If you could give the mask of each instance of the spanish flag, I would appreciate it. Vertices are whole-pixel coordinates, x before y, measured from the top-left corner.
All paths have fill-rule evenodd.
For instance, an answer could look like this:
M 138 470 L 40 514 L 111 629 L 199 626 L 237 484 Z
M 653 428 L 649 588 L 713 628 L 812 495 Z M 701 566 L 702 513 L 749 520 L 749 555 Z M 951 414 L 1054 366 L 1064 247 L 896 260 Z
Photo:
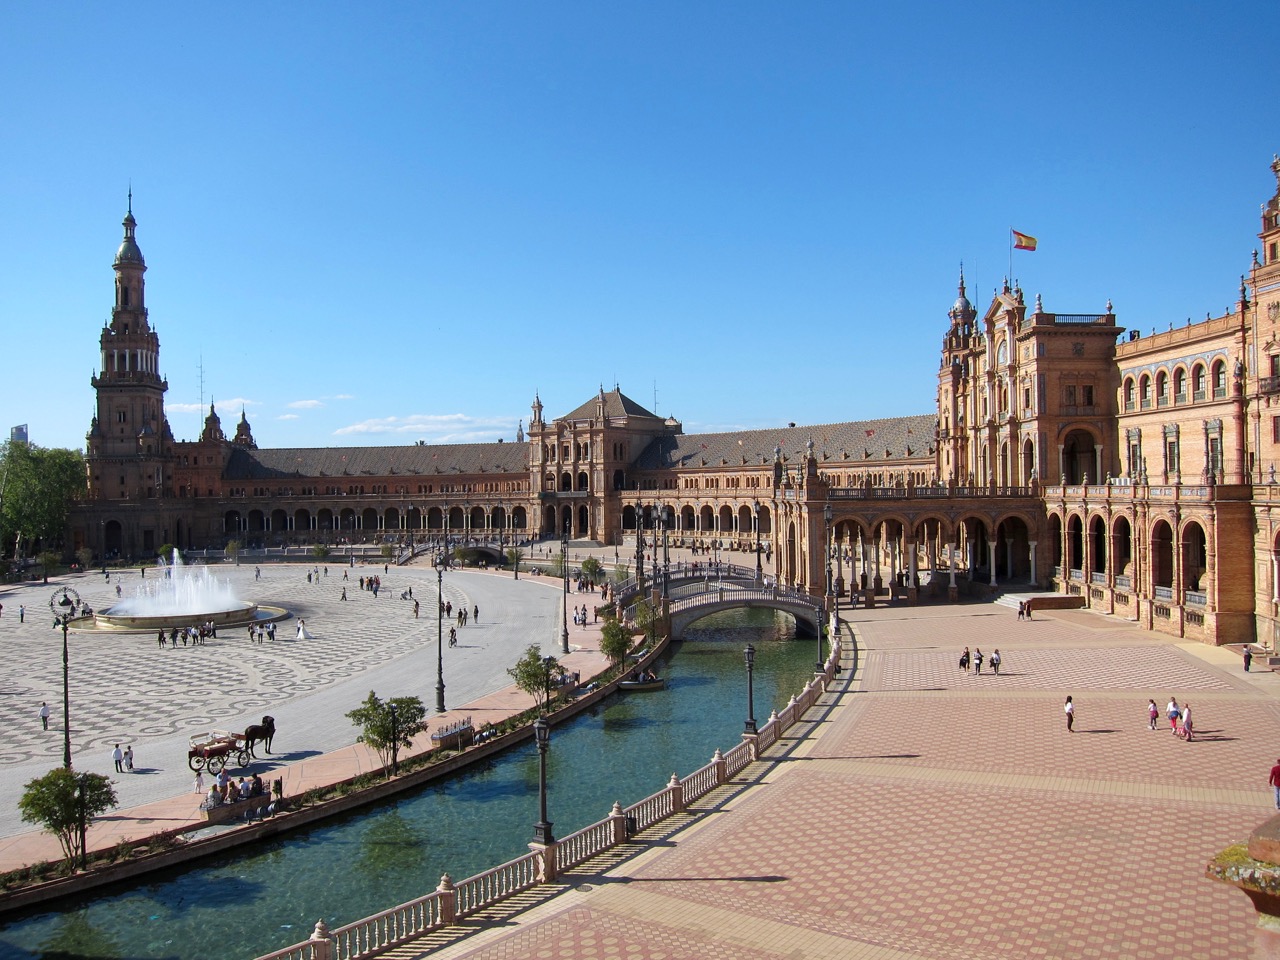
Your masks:
M 1036 238 L 1014 230 L 1011 231 L 1014 242 L 1014 249 L 1034 251 L 1037 247 L 1037 240 Z

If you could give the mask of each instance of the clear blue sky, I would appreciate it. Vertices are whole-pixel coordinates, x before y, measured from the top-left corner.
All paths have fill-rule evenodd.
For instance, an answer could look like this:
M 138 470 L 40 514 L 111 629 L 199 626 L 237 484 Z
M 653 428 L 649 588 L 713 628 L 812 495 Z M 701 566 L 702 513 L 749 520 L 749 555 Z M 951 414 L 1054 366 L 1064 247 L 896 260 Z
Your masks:
M 200 431 L 200 372 L 228 427 L 244 406 L 262 447 L 511 440 L 538 390 L 550 416 L 566 413 L 605 385 L 683 421 L 687 432 L 827 422 L 932 411 L 939 349 L 962 260 L 979 310 L 1007 271 L 1009 226 L 1040 238 L 1039 251 L 1014 254 L 1014 276 L 1052 312 L 1100 312 L 1111 297 L 1121 324 L 1150 332 L 1233 304 L 1259 230 L 1258 205 L 1275 191 L 1268 165 L 1280 142 L 1273 108 L 1280 4 L 1265 2 L 1134 4 L 609 3 L 594 2 L 237 5 L 8 3 L 0 36 L 3 142 L 0 427 L 29 422 L 36 444 L 81 447 L 93 412 L 98 335 L 112 305 L 112 269 L 130 180 L 174 436 L 190 440 Z

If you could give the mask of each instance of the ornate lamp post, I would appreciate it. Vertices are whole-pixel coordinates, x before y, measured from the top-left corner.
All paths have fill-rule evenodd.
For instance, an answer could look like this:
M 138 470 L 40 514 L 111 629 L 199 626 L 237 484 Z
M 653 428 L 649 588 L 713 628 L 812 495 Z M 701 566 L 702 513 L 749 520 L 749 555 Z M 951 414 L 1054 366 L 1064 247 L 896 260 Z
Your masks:
M 567 609 L 569 594 L 569 578 L 567 560 L 568 530 L 566 526 L 561 544 L 561 560 L 564 594 L 562 601 L 562 653 L 566 654 L 570 653 L 569 640 L 569 633 L 567 625 Z
M 552 830 L 553 825 L 547 818 L 546 758 L 549 746 L 550 732 L 549 725 L 545 718 L 540 717 L 533 723 L 539 758 L 539 821 L 535 824 L 534 831 L 535 842 L 545 845 L 549 845 L 555 842 Z
M 753 673 L 755 654 L 755 647 L 749 643 L 744 650 L 744 654 L 747 673 L 748 686 L 747 697 L 747 711 L 748 715 L 744 725 L 744 733 L 753 735 L 758 733 L 754 716 L 753 689 Z
M 50 607 L 61 626 L 62 636 L 64 734 L 64 768 L 68 770 L 72 768 L 69 711 L 69 660 L 68 637 L 69 622 L 73 611 L 79 606 L 81 601 L 78 593 L 66 586 L 54 592 L 49 603 Z
M 389 706 L 391 725 L 391 737 L 392 743 L 391 748 L 392 776 L 398 776 L 398 734 L 397 709 L 396 704 L 392 703 Z
M 643 593 L 644 585 L 643 581 L 644 573 L 644 546 L 643 523 L 643 504 L 638 501 L 636 507 L 636 580 L 639 591 Z
M 668 597 L 669 565 L 670 567 L 669 554 L 669 527 L 665 512 L 660 514 L 662 525 L 663 569 L 662 576 L 662 599 L 667 601 Z
M 437 616 L 438 624 L 436 704 L 437 713 L 445 713 L 445 686 L 443 678 L 442 639 L 442 630 L 444 611 L 444 605 L 442 591 L 442 579 L 443 571 L 446 561 L 442 554 L 436 558 L 434 565 L 436 569 L 438 581 L 438 603 Z
M 757 497 L 754 501 L 755 539 L 756 569 L 756 573 L 755 577 L 757 584 L 763 582 L 762 565 L 762 553 L 760 523 L 760 504 Z
M 824 505 L 823 513 L 824 523 L 824 551 L 826 559 L 826 606 L 828 611 L 832 611 L 833 605 L 832 599 L 833 591 L 831 544 L 832 520 L 832 510 L 829 502 Z M 819 672 L 824 670 L 822 631 L 822 625 L 819 623 L 818 636 L 818 655 L 816 667 Z

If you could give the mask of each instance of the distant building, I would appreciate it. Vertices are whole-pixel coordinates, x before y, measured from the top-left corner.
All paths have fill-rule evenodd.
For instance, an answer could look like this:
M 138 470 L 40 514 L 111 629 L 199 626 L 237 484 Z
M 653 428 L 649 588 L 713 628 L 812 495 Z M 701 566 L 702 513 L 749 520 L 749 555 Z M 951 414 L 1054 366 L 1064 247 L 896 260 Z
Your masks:
M 10 442 L 26 445 L 29 443 L 28 430 L 28 425 L 23 424 L 12 427 L 10 433 Z
M 168 542 L 183 547 L 361 542 L 509 544 L 565 535 L 634 551 L 638 529 L 653 540 L 722 549 L 749 566 L 757 546 L 771 554 L 780 581 L 823 595 L 830 567 L 832 588 L 848 598 L 942 596 L 1047 585 L 1163 633 L 1218 643 L 1275 639 L 1280 633 L 1280 490 L 1274 471 L 1280 440 L 1280 164 L 1274 161 L 1277 189 L 1263 209 L 1261 242 L 1231 310 L 1148 337 L 1126 336 L 1109 303 L 1097 313 L 1051 313 L 1007 283 L 981 314 L 967 298 L 963 275 L 943 333 L 937 394 L 927 415 L 696 435 L 612 389 L 549 421 L 537 396 L 514 443 L 259 449 L 244 412 L 229 438 L 212 403 L 199 439 L 176 442 L 165 419 L 158 342 L 145 305 L 144 265 L 130 209 L 115 262 L 115 307 L 102 335 L 96 413 L 87 437 L 88 497 L 72 514 L 73 542 L 107 557 L 146 557 Z

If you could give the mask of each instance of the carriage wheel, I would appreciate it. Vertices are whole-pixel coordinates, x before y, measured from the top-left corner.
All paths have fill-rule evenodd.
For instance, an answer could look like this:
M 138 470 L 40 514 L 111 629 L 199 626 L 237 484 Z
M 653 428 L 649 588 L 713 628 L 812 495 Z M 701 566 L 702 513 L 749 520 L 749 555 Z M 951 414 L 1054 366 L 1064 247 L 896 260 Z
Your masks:
M 193 771 L 200 772 L 204 767 L 206 762 L 204 756 L 197 754 L 189 756 L 189 766 Z
M 207 758 L 207 767 L 210 773 L 216 775 L 226 766 L 226 755 L 214 755 Z
M 243 768 L 249 764 L 251 755 L 247 749 L 241 749 L 237 755 L 238 767 Z

